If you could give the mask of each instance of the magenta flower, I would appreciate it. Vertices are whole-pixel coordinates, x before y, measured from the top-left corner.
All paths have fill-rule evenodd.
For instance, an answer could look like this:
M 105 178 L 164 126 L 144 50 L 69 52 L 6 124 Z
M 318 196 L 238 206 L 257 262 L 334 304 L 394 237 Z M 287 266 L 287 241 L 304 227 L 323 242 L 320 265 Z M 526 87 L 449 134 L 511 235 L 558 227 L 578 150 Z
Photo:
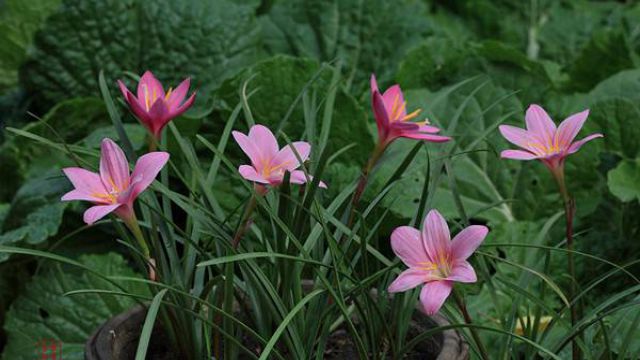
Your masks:
M 451 242 L 449 229 L 445 220 L 437 210 L 430 210 L 425 219 L 422 232 L 412 227 L 404 226 L 395 229 L 391 236 L 391 244 L 394 252 L 409 268 L 400 274 L 389 286 L 388 291 L 392 293 L 405 291 L 424 284 L 420 293 L 420 300 L 425 312 L 430 315 L 437 313 L 453 289 L 453 282 L 472 283 L 477 281 L 474 269 L 466 260 L 471 256 L 487 235 L 488 230 L 485 226 L 475 225 L 464 228 Z
M 430 125 L 427 119 L 420 122 L 412 122 L 410 121 L 418 116 L 421 110 L 420 108 L 407 115 L 406 105 L 401 88 L 396 84 L 389 88 L 382 94 L 380 93 L 375 76 L 372 74 L 370 82 L 371 89 L 372 105 L 377 125 L 380 144 L 387 145 L 397 138 L 402 137 L 433 142 L 445 142 L 451 139 L 445 136 L 433 135 L 439 132 L 439 128 Z
M 254 125 L 250 130 L 248 136 L 238 131 L 233 131 L 233 137 L 251 161 L 252 165 L 241 165 L 238 172 L 246 179 L 261 184 L 267 184 L 273 186 L 277 186 L 283 182 L 284 175 L 287 170 L 290 174 L 290 182 L 296 184 L 302 184 L 307 182 L 307 178 L 302 170 L 296 170 L 308 159 L 311 147 L 307 142 L 299 141 L 280 149 L 276 139 L 272 132 L 266 127 L 262 125 Z M 298 160 L 292 148 L 294 148 L 299 156 L 301 161 Z M 319 187 L 326 188 L 326 184 L 320 182 Z
M 186 96 L 190 86 L 190 78 L 185 79 L 173 91 L 170 87 L 166 93 L 165 93 L 162 85 L 154 76 L 150 71 L 146 71 L 141 77 L 137 87 L 137 97 L 130 91 L 126 87 L 122 81 L 118 80 L 118 84 L 131 110 L 135 115 L 156 139 L 160 139 L 161 133 L 166 124 L 174 118 L 184 113 L 193 103 L 196 95 L 195 91 L 187 100 L 183 102 Z
M 502 158 L 521 160 L 528 160 L 539 159 L 553 172 L 562 167 L 567 156 L 576 152 L 587 142 L 596 138 L 603 137 L 600 133 L 592 134 L 578 141 L 573 141 L 584 124 L 589 114 L 589 110 L 584 111 L 571 115 L 557 127 L 543 108 L 534 104 L 527 109 L 525 118 L 527 130 L 507 125 L 501 125 L 499 129 L 503 136 L 510 142 L 525 150 L 506 150 L 501 153 Z
M 89 201 L 96 204 L 84 212 L 84 221 L 88 224 L 92 224 L 112 212 L 121 218 L 127 223 L 135 218 L 133 207 L 133 203 L 137 196 L 150 185 L 169 159 L 169 154 L 165 152 L 152 152 L 144 155 L 139 158 L 132 173 L 130 175 L 128 162 L 120 146 L 106 137 L 102 142 L 99 174 L 77 167 L 66 168 L 62 170 L 76 188 L 62 196 L 62 201 L 81 200 Z

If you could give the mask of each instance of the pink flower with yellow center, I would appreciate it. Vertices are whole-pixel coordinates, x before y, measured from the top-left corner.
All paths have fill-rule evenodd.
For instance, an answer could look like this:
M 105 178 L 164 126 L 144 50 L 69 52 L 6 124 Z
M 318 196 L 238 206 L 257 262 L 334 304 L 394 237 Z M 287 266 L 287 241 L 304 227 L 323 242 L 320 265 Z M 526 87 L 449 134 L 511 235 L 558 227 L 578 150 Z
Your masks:
M 417 122 L 410 121 L 418 117 L 422 109 L 415 110 L 407 115 L 407 105 L 404 99 L 402 91 L 399 85 L 394 85 L 389 88 L 383 93 L 379 91 L 375 75 L 372 75 L 370 81 L 372 104 L 378 130 L 379 140 L 381 144 L 387 145 L 397 138 L 402 137 L 433 142 L 445 142 L 451 139 L 445 136 L 433 135 L 439 132 L 438 128 L 429 124 L 428 120 Z
M 524 150 L 506 150 L 501 153 L 502 158 L 521 160 L 530 160 L 537 159 L 542 161 L 554 173 L 563 167 L 565 159 L 568 155 L 575 153 L 587 142 L 596 138 L 603 137 L 601 133 L 594 133 L 580 140 L 574 142 L 575 138 L 587 119 L 590 110 L 584 111 L 571 115 L 557 127 L 543 108 L 534 104 L 527 109 L 525 118 L 527 130 L 507 125 L 501 125 L 499 129 L 503 136 L 510 142 Z
M 241 165 L 238 172 L 246 179 L 261 184 L 267 184 L 273 186 L 279 186 L 283 181 L 285 172 L 290 172 L 290 182 L 296 184 L 302 184 L 307 182 L 307 178 L 302 170 L 296 170 L 309 158 L 311 147 L 307 142 L 297 141 L 280 149 L 276 139 L 272 132 L 266 127 L 262 125 L 254 125 L 247 135 L 237 131 L 233 131 L 233 137 L 251 161 L 251 165 Z M 326 184 L 320 182 L 319 187 L 326 188 Z M 294 148 L 300 159 L 300 162 L 294 152 Z
M 131 110 L 135 115 L 156 139 L 160 139 L 161 133 L 168 122 L 184 113 L 194 102 L 196 94 L 195 92 L 185 101 L 184 101 L 190 86 L 190 79 L 188 78 L 181 82 L 175 89 L 169 88 L 166 94 L 162 85 L 154 76 L 150 71 L 146 71 L 141 77 L 137 87 L 137 97 L 130 91 L 126 87 L 122 81 L 118 80 L 118 84 L 123 95 Z
M 79 167 L 70 167 L 62 170 L 74 186 L 74 190 L 67 193 L 62 197 L 61 201 L 82 200 L 89 201 L 96 204 L 84 212 L 84 221 L 88 224 L 92 224 L 112 212 L 128 223 L 135 218 L 133 204 L 136 198 L 150 185 L 169 159 L 169 154 L 165 152 L 152 152 L 144 155 L 139 158 L 132 173 L 130 175 L 128 162 L 120 147 L 110 139 L 104 138 L 101 145 L 101 155 L 99 173 L 95 173 Z
M 473 225 L 464 229 L 451 240 L 448 226 L 445 220 L 437 210 L 430 210 L 425 219 L 422 232 L 412 227 L 404 226 L 395 229 L 391 236 L 391 245 L 394 252 L 409 268 L 401 273 L 389 286 L 388 291 L 392 293 L 405 291 L 423 285 L 420 294 L 420 301 L 425 312 L 430 315 L 437 313 L 453 289 L 453 282 L 472 283 L 477 281 L 476 273 L 471 265 L 467 260 L 482 242 L 488 233 L 486 226 Z

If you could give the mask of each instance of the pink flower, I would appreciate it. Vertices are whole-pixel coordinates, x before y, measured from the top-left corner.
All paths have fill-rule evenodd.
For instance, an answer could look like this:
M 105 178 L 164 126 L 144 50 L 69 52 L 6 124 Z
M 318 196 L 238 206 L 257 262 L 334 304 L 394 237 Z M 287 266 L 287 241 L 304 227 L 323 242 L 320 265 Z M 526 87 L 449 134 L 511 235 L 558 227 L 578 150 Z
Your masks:
M 521 160 L 539 159 L 550 169 L 554 171 L 562 167 L 567 156 L 576 152 L 587 142 L 596 138 L 603 137 L 600 133 L 592 134 L 578 141 L 573 141 L 588 117 L 589 110 L 571 115 L 557 127 L 542 107 L 534 104 L 529 107 L 525 117 L 527 130 L 507 125 L 501 125 L 499 129 L 503 136 L 510 142 L 525 150 L 506 150 L 501 153 L 502 158 Z
M 277 186 L 283 182 L 284 175 L 287 170 L 290 174 L 290 182 L 296 184 L 302 184 L 307 182 L 307 178 L 302 170 L 296 170 L 308 159 L 311 147 L 307 142 L 299 141 L 280 149 L 276 139 L 272 132 L 266 127 L 262 125 L 254 125 L 250 130 L 248 136 L 238 131 L 233 131 L 233 137 L 251 161 L 252 165 L 241 165 L 238 172 L 246 179 L 261 184 L 268 184 L 272 186 Z M 301 161 L 299 161 L 294 152 L 293 147 L 299 156 Z M 319 186 L 325 188 L 327 186 L 321 181 Z
M 62 170 L 72 183 L 75 189 L 67 193 L 62 197 L 61 201 L 82 200 L 89 201 L 96 204 L 84 212 L 84 221 L 88 224 L 92 224 L 112 212 L 126 221 L 131 220 L 134 215 L 133 208 L 133 203 L 137 196 L 150 185 L 169 159 L 169 154 L 165 152 L 152 152 L 139 157 L 132 174 L 129 173 L 129 164 L 121 148 L 112 140 L 105 138 L 102 142 L 99 174 L 77 167 L 66 168 Z
M 381 144 L 387 145 L 397 138 L 402 137 L 433 142 L 445 142 L 451 139 L 449 137 L 437 135 L 432 135 L 439 132 L 438 128 L 430 125 L 427 119 L 420 122 L 412 122 L 410 121 L 418 116 L 421 110 L 420 108 L 407 115 L 405 99 L 399 85 L 394 85 L 381 94 L 378 88 L 375 76 L 372 74 L 370 82 L 371 89 L 372 105 L 377 124 L 379 139 Z
M 174 118 L 182 114 L 193 104 L 196 94 L 195 92 L 183 103 L 190 86 L 190 78 L 185 79 L 173 91 L 170 87 L 166 94 L 161 84 L 150 71 L 146 71 L 140 79 L 137 89 L 137 97 L 130 91 L 126 87 L 122 81 L 118 80 L 118 84 L 131 110 L 135 115 L 157 140 L 159 139 L 162 131 L 166 124 Z
M 425 312 L 430 315 L 437 313 L 452 290 L 453 282 L 472 283 L 477 280 L 473 267 L 466 261 L 486 237 L 488 230 L 485 226 L 475 225 L 464 228 L 451 242 L 449 229 L 445 220 L 437 210 L 431 210 L 425 219 L 422 232 L 412 227 L 404 226 L 395 229 L 391 236 L 391 244 L 394 252 L 409 268 L 400 274 L 389 287 L 388 291 L 392 293 L 405 291 L 424 284 L 420 293 L 420 300 Z

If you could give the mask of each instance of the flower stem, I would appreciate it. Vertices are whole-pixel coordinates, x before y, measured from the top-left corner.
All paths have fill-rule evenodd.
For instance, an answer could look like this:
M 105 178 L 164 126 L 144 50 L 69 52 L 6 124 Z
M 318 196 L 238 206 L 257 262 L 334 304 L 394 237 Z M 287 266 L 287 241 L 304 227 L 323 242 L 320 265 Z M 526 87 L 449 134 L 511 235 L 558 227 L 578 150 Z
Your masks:
M 130 215 L 123 219 L 125 223 L 134 236 L 142 252 L 144 259 L 148 266 L 149 278 L 154 281 L 156 280 L 156 269 L 155 271 L 156 264 L 155 260 L 150 256 L 150 250 L 145 239 L 138 221 L 136 215 L 135 217 L 135 212 L 131 211 L 131 215 Z
M 347 224 L 348 227 L 351 227 L 355 218 L 355 213 L 362 196 L 366 187 L 368 183 L 368 178 L 372 170 L 375 166 L 384 152 L 387 145 L 386 143 L 379 143 L 374 150 L 371 155 L 367 163 L 363 169 L 357 186 L 351 201 L 351 206 L 349 218 Z
M 489 360 L 490 358 L 487 351 L 482 342 L 476 328 L 473 326 L 473 322 L 467 309 L 463 298 L 454 288 L 453 295 L 457 305 L 467 325 L 472 325 L 469 329 L 478 349 L 483 360 Z
M 248 224 L 251 218 L 251 216 L 257 205 L 257 195 L 253 195 L 250 200 L 248 204 L 241 220 L 241 223 L 234 236 L 232 242 L 233 249 L 237 249 L 238 246 L 241 239 L 248 228 Z
M 575 326 L 578 320 L 578 304 L 574 304 L 573 302 L 577 292 L 576 282 L 575 267 L 573 255 L 574 244 L 573 241 L 573 223 L 576 207 L 575 202 L 569 193 L 566 186 L 563 166 L 561 166 L 552 171 L 558 185 L 559 191 L 563 199 L 566 223 L 567 256 L 568 270 L 571 279 L 570 290 L 570 298 L 572 303 L 570 304 L 571 322 L 573 328 Z M 574 337 L 572 340 L 572 359 L 577 360 L 581 359 L 581 351 L 578 345 L 578 337 Z

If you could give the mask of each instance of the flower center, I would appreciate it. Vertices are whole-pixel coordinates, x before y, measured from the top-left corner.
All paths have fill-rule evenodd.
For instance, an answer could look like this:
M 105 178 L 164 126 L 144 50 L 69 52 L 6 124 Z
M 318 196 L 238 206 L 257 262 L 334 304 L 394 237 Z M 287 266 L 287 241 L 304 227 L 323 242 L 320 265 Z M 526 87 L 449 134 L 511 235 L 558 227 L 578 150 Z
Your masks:
M 425 271 L 430 271 L 429 275 L 428 275 L 430 279 L 445 279 L 450 275 L 451 271 L 451 267 L 449 263 L 446 259 L 442 258 L 437 263 L 426 261 L 428 262 L 420 262 L 418 269 Z
M 287 165 L 291 163 L 291 161 L 286 161 L 275 166 L 271 166 L 270 162 L 266 161 L 262 168 L 262 176 L 266 178 L 270 177 L 271 175 L 282 176 L 284 173 L 284 169 Z
M 390 121 L 394 122 L 395 121 L 402 121 L 400 122 L 408 121 L 418 116 L 422 109 L 417 109 L 411 113 L 406 115 L 402 115 L 406 108 L 406 101 L 400 102 L 400 95 L 398 94 L 394 97 L 394 101 L 391 110 L 390 116 Z

